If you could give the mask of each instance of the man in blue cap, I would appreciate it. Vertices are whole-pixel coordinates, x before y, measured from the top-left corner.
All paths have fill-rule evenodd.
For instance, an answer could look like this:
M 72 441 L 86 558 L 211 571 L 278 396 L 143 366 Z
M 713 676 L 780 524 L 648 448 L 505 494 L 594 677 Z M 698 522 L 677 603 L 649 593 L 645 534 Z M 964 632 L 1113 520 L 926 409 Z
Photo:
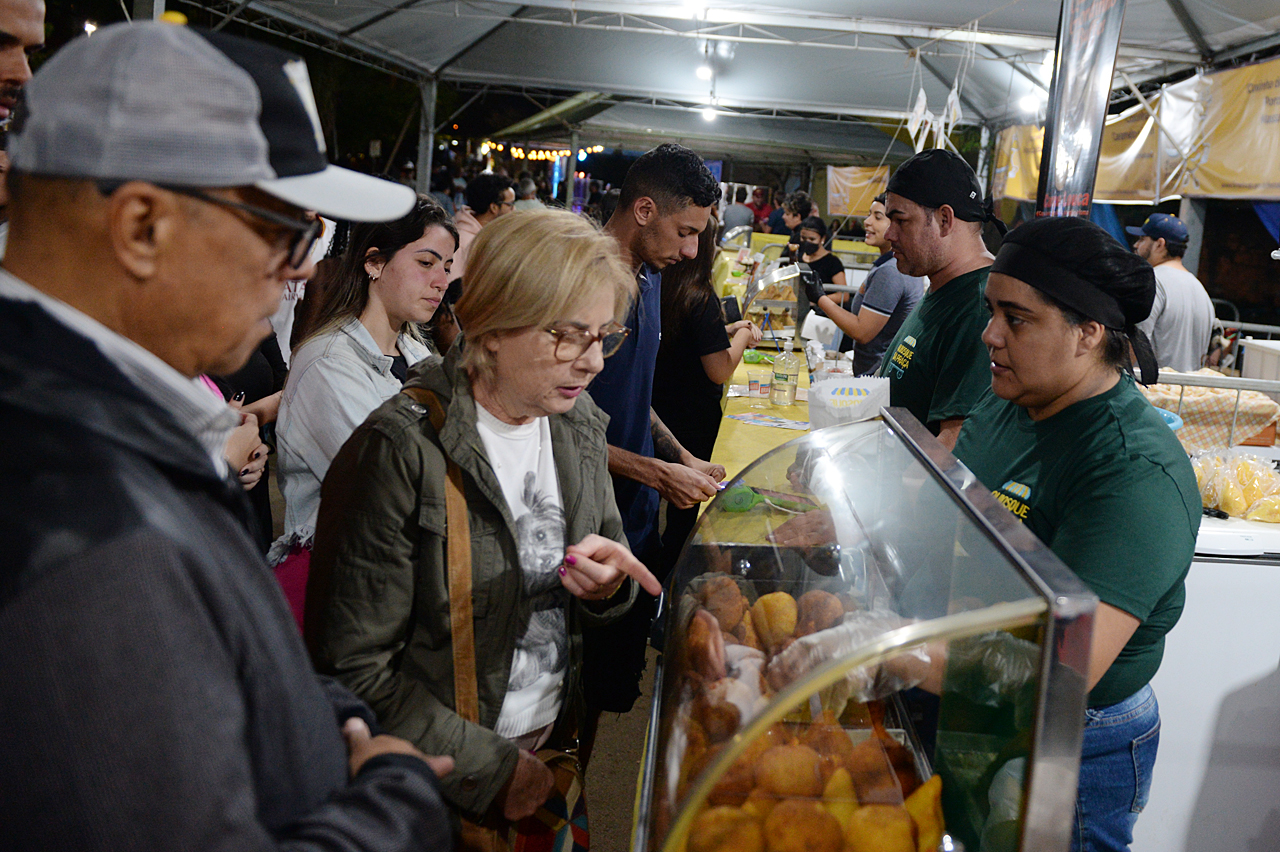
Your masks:
M 1184 372 L 1200 369 L 1211 340 L 1215 315 L 1213 304 L 1203 285 L 1182 263 L 1188 242 L 1188 232 L 1184 223 L 1172 214 L 1156 213 L 1148 217 L 1141 227 L 1126 227 L 1126 233 L 1138 237 L 1133 250 L 1150 263 L 1155 271 L 1157 290 L 1150 317 L 1137 326 L 1151 339 L 1158 365 Z

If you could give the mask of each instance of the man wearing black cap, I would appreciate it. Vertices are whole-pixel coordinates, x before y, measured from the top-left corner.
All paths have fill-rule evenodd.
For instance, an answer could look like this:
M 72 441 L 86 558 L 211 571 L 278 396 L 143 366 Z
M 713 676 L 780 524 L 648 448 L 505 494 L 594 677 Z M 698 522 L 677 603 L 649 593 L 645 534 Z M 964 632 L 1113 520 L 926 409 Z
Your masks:
M 980 299 L 992 258 L 982 239 L 983 223 L 992 221 L 1003 231 L 972 169 L 960 156 L 940 148 L 919 153 L 902 164 L 889 182 L 885 205 L 890 223 L 886 237 L 892 247 L 899 271 L 904 275 L 929 277 L 929 290 L 903 324 L 886 351 L 878 374 L 890 378 L 891 405 L 905 407 L 932 431 L 948 449 L 954 447 L 962 422 L 990 385 L 989 360 L 981 335 L 988 319 Z
M 0 726 L 7 734 L 0 761 L 0 846 L 7 850 L 158 850 L 203 849 L 448 850 L 452 842 L 433 769 L 447 771 L 453 760 L 428 758 L 403 740 L 378 735 L 371 711 L 342 687 L 316 679 L 284 599 L 249 534 L 250 508 L 221 455 L 238 417 L 195 377 L 236 371 L 266 335 L 287 278 L 312 267 L 307 255 L 320 228 L 304 211 L 375 222 L 399 217 L 414 203 L 411 189 L 328 166 L 305 65 L 299 57 L 239 39 L 150 22 L 110 26 L 65 47 L 31 81 L 10 137 L 11 233 L 0 281 L 0 463 L 8 474 L 0 496 Z
M 1138 237 L 1133 250 L 1149 262 L 1155 270 L 1156 294 L 1150 317 L 1138 325 L 1151 340 L 1159 365 L 1185 372 L 1195 371 L 1201 367 L 1212 337 L 1215 313 L 1212 301 L 1201 282 L 1184 266 L 1182 259 L 1187 248 L 1188 232 L 1183 222 L 1170 214 L 1157 213 L 1150 215 L 1141 227 L 1126 227 L 1126 233 Z

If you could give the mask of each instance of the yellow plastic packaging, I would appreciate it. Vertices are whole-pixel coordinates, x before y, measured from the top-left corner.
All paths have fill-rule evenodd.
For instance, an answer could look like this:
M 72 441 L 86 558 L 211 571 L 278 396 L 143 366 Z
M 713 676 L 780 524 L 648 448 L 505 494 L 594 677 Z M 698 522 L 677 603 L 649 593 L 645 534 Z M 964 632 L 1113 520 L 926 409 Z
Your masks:
M 1245 515 L 1245 519 L 1274 523 L 1280 523 L 1280 494 L 1273 494 L 1261 498 L 1251 506 Z
M 1280 476 L 1270 464 L 1254 457 L 1246 456 L 1238 458 L 1235 464 L 1237 479 L 1240 483 L 1244 501 L 1250 507 L 1262 498 L 1280 491 Z
M 1280 523 L 1280 475 L 1268 461 L 1247 453 L 1216 451 L 1202 454 L 1191 460 L 1204 507 L 1219 510 L 1233 517 Z
M 1204 508 L 1216 508 L 1218 504 L 1218 492 L 1217 477 L 1224 465 L 1224 460 L 1219 453 L 1197 455 L 1192 460 L 1192 464 L 1197 480 L 1197 485 L 1202 498 L 1202 504 Z

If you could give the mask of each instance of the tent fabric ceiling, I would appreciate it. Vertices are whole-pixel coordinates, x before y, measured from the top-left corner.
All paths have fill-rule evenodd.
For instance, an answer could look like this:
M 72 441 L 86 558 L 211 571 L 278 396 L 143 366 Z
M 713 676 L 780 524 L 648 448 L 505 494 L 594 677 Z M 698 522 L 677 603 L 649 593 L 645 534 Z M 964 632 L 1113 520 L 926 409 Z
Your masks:
M 733 115 L 721 115 L 710 125 L 696 112 L 638 104 L 622 103 L 576 124 L 581 145 L 642 150 L 652 147 L 656 140 L 673 140 L 694 148 L 709 159 L 732 158 L 740 161 L 785 159 L 803 162 L 809 160 L 877 163 L 885 156 L 889 162 L 900 162 L 911 155 L 912 149 L 901 142 L 892 141 L 875 127 L 856 120 L 839 121 Z M 566 143 L 568 135 L 560 126 L 546 135 L 531 134 L 524 139 L 541 138 L 558 145 Z M 515 136 L 507 136 L 514 141 L 523 141 Z
M 411 76 L 519 89 L 525 87 L 564 92 L 592 91 L 694 110 L 714 97 L 724 110 L 770 109 L 888 119 L 902 118 L 923 86 L 930 109 L 939 113 L 953 84 L 958 84 L 966 123 L 1006 124 L 1026 118 L 1017 105 L 1024 96 L 1044 92 L 1038 69 L 1055 37 L 1060 4 L 1046 0 L 862 0 L 851 17 L 849 0 L 810 0 L 801 10 L 778 4 L 713 0 L 649 2 L 609 0 L 537 0 L 524 4 L 468 0 L 248 0 L 185 0 L 227 14 L 239 11 L 278 19 L 398 65 Z M 1127 0 L 1118 69 L 1139 84 L 1210 62 L 1217 56 L 1279 43 L 1280 18 L 1273 0 Z M 715 70 L 714 87 L 694 73 L 707 60 Z M 631 120 L 634 106 L 618 117 Z

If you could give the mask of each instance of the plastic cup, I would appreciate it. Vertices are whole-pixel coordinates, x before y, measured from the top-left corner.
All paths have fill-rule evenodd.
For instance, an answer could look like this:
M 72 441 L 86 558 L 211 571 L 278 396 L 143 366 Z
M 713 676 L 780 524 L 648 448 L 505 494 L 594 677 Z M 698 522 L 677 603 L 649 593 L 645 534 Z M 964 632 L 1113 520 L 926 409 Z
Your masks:
M 753 408 L 768 408 L 771 389 L 772 370 L 748 370 L 748 381 L 750 405 Z

